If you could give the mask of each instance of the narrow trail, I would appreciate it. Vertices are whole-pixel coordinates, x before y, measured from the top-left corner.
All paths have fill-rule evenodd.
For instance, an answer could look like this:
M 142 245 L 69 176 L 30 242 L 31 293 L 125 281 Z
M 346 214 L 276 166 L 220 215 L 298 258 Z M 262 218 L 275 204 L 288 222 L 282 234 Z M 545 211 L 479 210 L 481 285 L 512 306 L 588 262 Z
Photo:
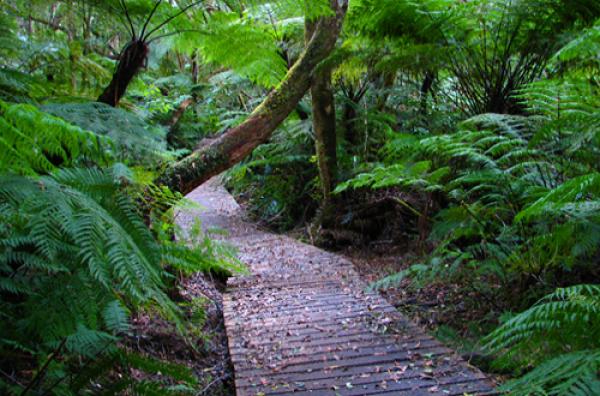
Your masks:
M 264 232 L 244 220 L 244 213 L 227 191 L 214 178 L 187 196 L 207 208 L 200 215 L 204 227 L 225 229 L 229 232 L 224 238 L 239 249 L 239 257 L 248 267 L 252 274 L 230 278 L 224 300 L 224 315 L 230 353 L 234 368 L 237 396 L 258 395 L 436 395 L 495 394 L 491 381 L 402 315 L 376 292 L 366 292 L 364 283 L 347 259 L 286 237 Z

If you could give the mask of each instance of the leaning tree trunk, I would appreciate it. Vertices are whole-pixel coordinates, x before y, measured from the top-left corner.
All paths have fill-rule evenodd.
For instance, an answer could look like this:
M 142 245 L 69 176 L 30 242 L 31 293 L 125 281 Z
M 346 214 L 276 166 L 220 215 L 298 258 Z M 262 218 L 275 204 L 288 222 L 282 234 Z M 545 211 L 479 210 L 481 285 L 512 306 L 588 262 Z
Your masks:
M 251 153 L 259 145 L 268 140 L 272 133 L 287 117 L 295 108 L 310 87 L 315 67 L 330 54 L 335 45 L 347 7 L 347 1 L 333 1 L 336 16 L 322 18 L 318 23 L 314 33 L 302 55 L 288 72 L 284 79 L 250 115 L 246 121 L 205 144 L 203 144 L 190 155 L 169 167 L 157 178 L 156 183 L 165 185 L 176 191 L 186 194 L 213 176 L 218 174 L 239 162 Z
M 120 100 L 126 91 L 127 87 L 133 78 L 144 65 L 148 54 L 148 45 L 142 40 L 138 39 L 134 39 L 127 44 L 122 53 L 118 62 L 116 70 L 110 83 L 99 97 L 97 102 L 102 102 L 114 107 L 117 106 Z

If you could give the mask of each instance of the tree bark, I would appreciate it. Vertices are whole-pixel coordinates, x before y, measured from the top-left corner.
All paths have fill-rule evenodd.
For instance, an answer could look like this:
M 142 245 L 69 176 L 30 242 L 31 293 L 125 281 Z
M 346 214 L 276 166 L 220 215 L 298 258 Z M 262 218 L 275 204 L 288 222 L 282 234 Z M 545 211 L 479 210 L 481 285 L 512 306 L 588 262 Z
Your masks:
M 259 145 L 268 140 L 272 133 L 296 107 L 309 88 L 315 67 L 330 54 L 335 45 L 347 7 L 347 0 L 343 0 L 335 4 L 335 16 L 327 17 L 320 20 L 311 39 L 302 55 L 288 72 L 283 80 L 251 114 L 246 121 L 196 149 L 192 154 L 169 167 L 157 178 L 156 183 L 168 186 L 171 190 L 187 193 L 211 177 L 220 173 L 244 159 Z
M 120 100 L 125 93 L 128 85 L 134 77 L 144 65 L 148 54 L 148 47 L 146 43 L 139 39 L 135 39 L 127 44 L 122 53 L 118 62 L 116 70 L 110 83 L 99 97 L 97 102 L 102 102 L 114 107 L 117 106 Z
M 420 111 L 421 116 L 426 117 L 427 115 L 427 99 L 428 95 L 431 90 L 433 83 L 435 79 L 435 74 L 431 71 L 426 71 L 425 76 L 420 89 L 420 108 L 419 113 Z
M 198 84 L 199 78 L 199 73 L 198 54 L 198 50 L 195 50 L 192 56 L 192 62 L 191 60 L 192 68 L 192 73 L 191 71 L 192 77 L 192 82 L 194 85 Z
M 358 147 L 359 141 L 357 134 L 355 130 L 355 122 L 357 115 L 356 110 L 354 106 L 356 104 L 349 102 L 344 103 L 343 110 L 342 119 L 342 123 L 344 126 L 344 133 L 346 141 L 348 142 L 351 148 Z
M 322 207 L 330 206 L 331 202 L 331 193 L 335 187 L 337 172 L 337 156 L 336 151 L 337 147 L 336 130 L 335 103 L 333 90 L 331 84 L 331 68 L 316 68 L 313 76 L 310 89 L 313 120 L 312 124 L 315 137 L 315 146 L 319 171 L 321 186 L 324 201 Z M 306 41 L 308 42 L 314 33 L 316 22 L 306 21 L 305 28 Z

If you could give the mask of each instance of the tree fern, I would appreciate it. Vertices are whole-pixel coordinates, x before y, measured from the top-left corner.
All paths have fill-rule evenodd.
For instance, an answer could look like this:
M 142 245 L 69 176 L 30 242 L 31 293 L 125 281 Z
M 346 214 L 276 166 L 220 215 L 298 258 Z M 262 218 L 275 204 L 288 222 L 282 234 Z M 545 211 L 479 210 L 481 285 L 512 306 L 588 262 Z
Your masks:
M 33 99 L 44 95 L 47 92 L 40 82 L 35 78 L 29 75 L 10 68 L 0 68 L 0 100 L 14 102 L 20 102 L 29 103 L 33 101 Z
M 32 105 L 22 104 L 13 105 L 0 101 L 0 127 L 2 131 L 0 135 L 0 171 L 25 174 L 48 173 L 55 169 L 58 165 L 67 166 L 90 164 L 104 164 L 111 158 L 105 150 L 110 148 L 110 139 L 98 137 L 92 133 L 81 129 L 48 114 L 40 111 Z
M 556 154 L 563 153 L 580 161 L 595 165 L 594 157 L 598 155 L 598 146 L 600 142 L 599 128 L 600 124 L 599 112 L 600 102 L 596 89 L 585 81 L 577 80 L 564 82 L 560 81 L 547 80 L 529 85 L 520 92 L 519 96 L 526 104 L 532 114 L 543 121 L 543 123 L 531 140 L 531 146 L 536 145 Z
M 600 173 L 591 173 L 586 175 L 571 179 L 554 189 L 548 192 L 518 214 L 516 218 L 517 221 L 531 218 L 546 213 L 551 213 L 556 214 L 562 211 L 578 217 L 588 217 L 583 214 L 594 216 L 594 209 L 597 205 L 597 201 L 589 201 L 590 198 L 597 199 L 600 194 Z M 581 216 L 577 216 L 578 205 L 582 207 Z M 588 205 L 590 210 L 585 210 Z
M 60 104 L 56 103 L 42 106 L 43 110 L 82 128 L 93 132 L 99 136 L 108 137 L 114 144 L 113 155 L 117 160 L 144 165 L 155 164 L 162 159 L 169 158 L 166 148 L 166 131 L 160 127 L 149 125 L 136 115 L 122 109 L 116 108 L 100 103 L 68 103 Z
M 192 43 L 195 48 L 202 47 L 202 56 L 206 62 L 213 62 L 232 69 L 237 73 L 263 86 L 272 87 L 276 85 L 286 73 L 286 66 L 277 46 L 276 39 L 270 31 L 268 25 L 262 25 L 248 18 L 240 19 L 239 14 L 219 12 L 213 14 L 200 34 L 196 33 L 186 33 L 176 38 L 176 48 L 184 49 L 184 45 L 188 48 Z
M 114 353 L 117 337 L 129 330 L 128 312 L 148 305 L 175 323 L 183 331 L 177 308 L 165 293 L 166 266 L 188 272 L 217 268 L 225 272 L 240 269 L 207 239 L 202 246 L 190 250 L 179 243 L 160 243 L 142 220 L 130 195 L 133 182 L 130 171 L 119 165 L 104 171 L 90 168 L 57 170 L 52 175 L 34 179 L 13 175 L 0 175 L 0 223 L 12 226 L 0 228 L 0 292 L 3 296 L 1 307 L 4 315 L 0 345 L 3 355 L 19 345 L 31 351 L 42 367 L 46 356 L 53 350 L 68 357 L 96 359 L 105 354 Z M 36 385 L 42 390 L 51 380 Z M 61 375 L 58 365 L 52 375 Z
M 519 379 L 507 383 L 506 388 L 515 394 L 532 394 L 569 395 L 575 394 L 594 395 L 600 384 L 597 373 L 600 363 L 600 351 L 598 343 L 600 339 L 600 285 L 579 285 L 560 289 L 545 297 L 532 307 L 510 319 L 487 337 L 487 348 L 494 352 L 517 354 L 531 362 L 543 361 L 539 366 Z

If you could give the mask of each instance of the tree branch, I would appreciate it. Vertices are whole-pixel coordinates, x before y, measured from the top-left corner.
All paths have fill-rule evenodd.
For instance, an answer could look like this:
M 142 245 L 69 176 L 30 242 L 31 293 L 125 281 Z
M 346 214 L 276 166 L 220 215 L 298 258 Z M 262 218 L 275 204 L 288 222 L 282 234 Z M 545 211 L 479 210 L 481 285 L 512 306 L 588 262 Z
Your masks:
M 187 193 L 207 180 L 241 161 L 259 145 L 267 141 L 273 132 L 287 117 L 291 113 L 310 87 L 313 73 L 318 64 L 328 56 L 334 48 L 347 8 L 347 0 L 339 1 L 332 1 L 337 15 L 321 18 L 304 52 L 289 71 L 284 79 L 250 115 L 246 121 L 204 144 L 187 157 L 167 168 L 155 182 L 167 186 L 173 190 Z

